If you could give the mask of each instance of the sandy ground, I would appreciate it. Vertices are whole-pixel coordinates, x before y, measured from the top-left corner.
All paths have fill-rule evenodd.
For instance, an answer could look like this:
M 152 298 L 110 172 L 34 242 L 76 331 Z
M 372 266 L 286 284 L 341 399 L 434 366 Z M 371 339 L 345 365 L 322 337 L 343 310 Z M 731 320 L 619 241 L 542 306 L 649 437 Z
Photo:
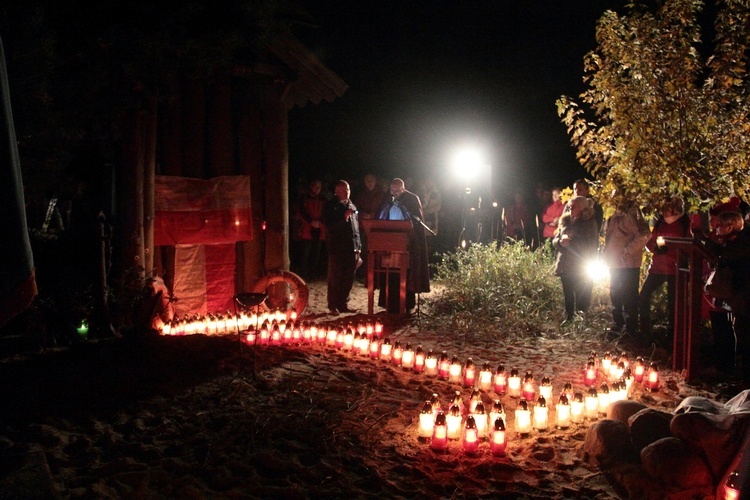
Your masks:
M 0 372 L 0 394 L 3 404 L 0 438 L 0 498 L 367 498 L 621 498 L 637 496 L 621 487 L 618 478 L 600 471 L 586 461 L 582 451 L 587 423 L 560 430 L 535 431 L 523 438 L 513 431 L 513 412 L 519 400 L 500 396 L 508 416 L 509 442 L 506 458 L 492 457 L 486 441 L 474 457 L 462 453 L 459 442 L 450 442 L 448 453 L 437 453 L 417 438 L 418 413 L 423 402 L 436 392 L 445 405 L 457 389 L 467 400 L 471 390 L 364 357 L 343 353 L 320 345 L 254 348 L 240 343 L 236 335 L 165 337 L 147 335 L 85 343 L 71 348 L 16 352 L 4 349 Z M 462 332 L 438 335 L 422 328 L 419 316 L 406 321 L 380 313 L 388 338 L 465 359 L 532 372 L 538 382 L 544 375 L 551 377 L 556 397 L 565 381 L 582 391 L 583 368 L 590 353 L 621 352 L 622 346 L 574 338 L 570 335 L 540 336 L 501 345 L 485 343 Z M 713 387 L 688 387 L 676 373 L 663 369 L 663 390 L 654 394 L 636 390 L 633 398 L 651 406 L 669 410 L 689 394 L 721 399 Z M 333 317 L 325 314 L 325 283 L 311 283 L 306 319 L 322 324 L 365 321 L 367 304 L 366 288 L 356 283 L 350 304 L 362 313 Z M 482 395 L 487 405 L 498 396 L 491 391 Z

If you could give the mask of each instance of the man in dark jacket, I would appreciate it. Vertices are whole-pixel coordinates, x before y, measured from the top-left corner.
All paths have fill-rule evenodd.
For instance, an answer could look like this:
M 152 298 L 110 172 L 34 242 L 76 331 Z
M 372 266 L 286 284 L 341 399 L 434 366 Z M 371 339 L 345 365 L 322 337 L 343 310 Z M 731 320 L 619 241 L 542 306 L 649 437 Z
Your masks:
M 413 227 L 408 240 L 409 264 L 406 287 L 406 308 L 408 312 L 416 306 L 416 294 L 430 291 L 428 254 L 423 212 L 421 202 L 417 195 L 407 190 L 403 180 L 399 178 L 395 178 L 391 181 L 390 188 L 391 199 L 379 211 L 378 218 L 393 220 L 407 218 L 411 219 Z M 379 307 L 386 307 L 387 311 L 392 313 L 399 312 L 399 293 L 388 293 L 389 304 L 385 304 L 385 286 L 393 287 L 393 290 L 398 290 L 398 279 L 393 282 L 389 282 L 384 286 L 380 287 L 381 291 L 378 302 Z
M 357 262 L 360 258 L 361 248 L 357 209 L 350 200 L 350 187 L 346 181 L 341 180 L 335 185 L 334 198 L 326 203 L 323 209 L 323 220 L 327 229 L 328 272 L 327 277 L 327 301 L 330 314 L 337 315 L 341 312 L 357 312 L 348 307 L 347 303 L 353 285 Z

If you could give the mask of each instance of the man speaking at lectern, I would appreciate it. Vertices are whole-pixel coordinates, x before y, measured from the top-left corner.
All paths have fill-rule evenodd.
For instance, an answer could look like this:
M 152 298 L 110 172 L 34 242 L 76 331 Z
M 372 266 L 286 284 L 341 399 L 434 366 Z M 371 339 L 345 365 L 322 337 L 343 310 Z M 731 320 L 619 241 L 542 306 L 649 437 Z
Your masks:
M 426 230 L 423 221 L 423 214 L 421 202 L 417 195 L 405 189 L 404 180 L 395 177 L 390 184 L 390 196 L 378 212 L 378 219 L 385 220 L 411 220 L 413 228 L 409 235 L 408 247 L 409 259 L 406 288 L 406 310 L 410 313 L 416 304 L 416 294 L 430 291 Z M 399 313 L 398 277 L 394 275 L 395 281 L 390 278 L 384 287 L 381 283 L 378 303 L 379 307 L 385 307 L 389 313 Z M 385 291 L 386 285 L 389 289 L 388 298 L 389 304 L 385 305 L 386 295 Z

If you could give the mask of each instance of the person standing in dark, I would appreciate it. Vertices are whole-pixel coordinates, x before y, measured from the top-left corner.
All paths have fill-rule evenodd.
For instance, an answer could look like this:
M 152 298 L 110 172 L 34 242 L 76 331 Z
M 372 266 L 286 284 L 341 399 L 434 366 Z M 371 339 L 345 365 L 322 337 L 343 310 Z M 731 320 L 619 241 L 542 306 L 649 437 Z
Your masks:
M 713 241 L 700 234 L 695 237 L 696 244 L 701 246 L 714 256 L 713 260 L 718 268 L 731 268 L 731 297 L 715 300 L 716 306 L 730 313 L 733 326 L 734 339 L 715 339 L 721 344 L 719 352 L 725 359 L 716 360 L 732 367 L 735 363 L 735 344 L 740 363 L 740 374 L 744 390 L 750 388 L 750 227 L 745 226 L 742 214 L 738 212 L 724 212 L 718 215 L 717 231 L 718 241 Z
M 316 277 L 320 270 L 320 259 L 323 243 L 326 239 L 326 230 L 322 216 L 323 208 L 327 200 L 321 193 L 322 189 L 322 180 L 314 179 L 309 182 L 307 193 L 301 198 L 298 209 L 298 215 L 301 228 L 300 234 L 301 240 L 301 254 L 298 268 L 303 278 L 308 280 Z
M 328 270 L 327 275 L 327 301 L 330 314 L 338 315 L 342 312 L 357 312 L 348 307 L 349 296 L 354 282 L 354 276 L 361 253 L 361 245 L 357 209 L 350 199 L 350 187 L 346 181 L 340 180 L 335 186 L 333 199 L 327 202 L 323 207 L 322 216 L 327 229 Z
M 428 255 L 426 236 L 421 201 L 417 195 L 407 190 L 403 180 L 395 177 L 390 184 L 391 200 L 383 206 L 379 212 L 378 218 L 389 220 L 406 220 L 411 219 L 413 227 L 408 239 L 409 264 L 406 287 L 406 309 L 409 314 L 416 305 L 416 294 L 430 291 Z M 394 280 L 390 280 L 380 287 L 378 306 L 386 308 L 389 313 L 397 313 L 399 309 L 398 277 Z M 388 304 L 385 303 L 386 285 L 394 293 L 388 293 Z M 393 217 L 396 213 L 405 215 L 401 217 Z
M 385 192 L 378 184 L 378 180 L 374 174 L 366 174 L 363 179 L 364 183 L 364 187 L 355 197 L 354 201 L 358 211 L 359 220 L 366 220 L 375 219 L 385 197 Z M 366 279 L 366 272 L 363 271 L 367 268 L 367 247 L 366 232 L 361 232 L 363 265 L 361 267 L 361 276 Z
M 571 210 L 560 218 L 552 243 L 557 252 L 555 275 L 560 276 L 563 289 L 565 311 L 566 315 L 564 323 L 572 322 L 578 312 L 586 313 L 590 306 L 590 279 L 587 275 L 586 268 L 588 261 L 596 257 L 598 246 L 598 234 L 594 217 L 593 200 L 582 196 L 574 196 L 569 202 Z
M 652 253 L 651 263 L 649 267 L 647 277 L 641 288 L 639 295 L 639 309 L 640 335 L 648 342 L 654 341 L 651 322 L 651 300 L 654 292 L 666 283 L 667 287 L 667 306 L 668 338 L 672 337 L 674 328 L 675 302 L 675 285 L 677 265 L 677 249 L 666 244 L 664 238 L 685 237 L 691 236 L 690 219 L 684 212 L 684 201 L 678 197 L 673 197 L 661 211 L 660 217 L 656 220 L 650 237 L 646 244 L 647 250 Z
M 618 202 L 615 212 L 606 222 L 603 256 L 609 268 L 610 274 L 610 297 L 613 322 L 610 331 L 619 333 L 623 330 L 631 335 L 636 335 L 639 327 L 638 315 L 640 270 L 644 247 L 650 236 L 650 230 L 639 207 L 633 201 L 623 199 L 616 189 L 612 194 L 612 198 Z
M 585 179 L 582 178 L 574 181 L 573 186 L 574 196 L 583 196 L 589 198 L 591 198 L 589 182 Z M 597 230 L 600 232 L 603 224 L 603 209 L 601 205 L 594 200 L 594 219 L 597 225 Z

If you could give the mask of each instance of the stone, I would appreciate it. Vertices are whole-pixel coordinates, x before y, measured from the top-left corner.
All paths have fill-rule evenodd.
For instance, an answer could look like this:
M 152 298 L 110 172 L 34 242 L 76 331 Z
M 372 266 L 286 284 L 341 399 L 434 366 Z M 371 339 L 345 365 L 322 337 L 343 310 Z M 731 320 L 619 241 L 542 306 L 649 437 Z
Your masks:
M 647 406 L 636 401 L 628 400 L 622 400 L 614 402 L 610 405 L 607 416 L 608 419 L 621 421 L 627 424 L 630 417 L 641 410 L 648 408 Z
M 639 452 L 648 445 L 660 439 L 672 436 L 670 429 L 670 424 L 673 414 L 651 408 L 646 408 L 632 415 L 628 420 L 632 441 L 635 448 Z
M 636 451 L 633 446 L 627 424 L 618 420 L 601 420 L 592 425 L 588 430 L 585 438 L 583 450 L 588 460 L 601 468 L 605 468 L 622 463 L 637 462 L 638 458 Z
M 718 415 L 700 412 L 689 412 L 675 415 L 670 424 L 671 434 L 685 442 L 693 450 L 704 455 L 708 465 L 715 478 L 720 478 L 740 450 L 745 439 L 750 429 L 750 413 L 718 414 Z
M 683 440 L 673 437 L 667 437 L 658 440 L 643 448 L 641 452 L 641 458 L 644 468 L 650 476 L 667 486 L 681 489 L 713 488 L 713 475 L 706 461 L 688 446 Z

